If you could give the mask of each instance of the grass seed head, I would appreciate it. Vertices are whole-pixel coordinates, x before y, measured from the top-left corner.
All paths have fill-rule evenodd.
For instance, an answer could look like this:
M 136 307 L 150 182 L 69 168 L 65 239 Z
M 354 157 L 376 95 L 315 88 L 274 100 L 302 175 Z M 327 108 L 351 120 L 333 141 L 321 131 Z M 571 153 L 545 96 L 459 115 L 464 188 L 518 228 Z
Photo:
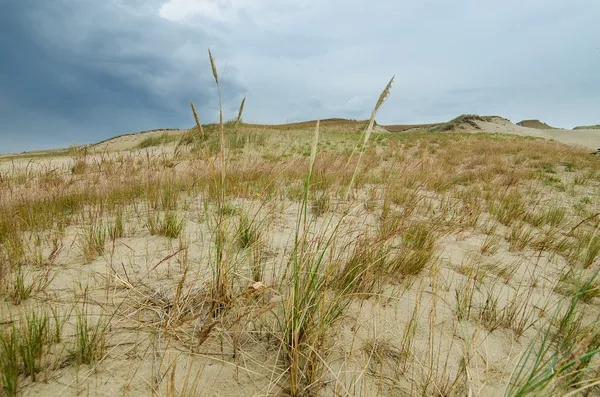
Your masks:
M 377 112 L 381 106 L 385 101 L 389 95 L 391 90 L 391 89 L 395 76 L 393 76 L 388 83 L 385 88 L 380 95 L 375 108 L 375 112 Z
M 197 127 L 202 137 L 204 136 L 204 132 L 198 116 L 193 103 L 191 100 L 190 103 L 194 117 L 196 124 Z
M 209 48 L 208 50 L 209 56 L 212 70 L 216 83 L 219 84 L 218 75 L 214 59 L 210 50 Z
M 240 123 L 242 116 L 244 108 L 246 97 L 244 97 L 241 102 L 237 118 L 236 123 L 236 125 Z

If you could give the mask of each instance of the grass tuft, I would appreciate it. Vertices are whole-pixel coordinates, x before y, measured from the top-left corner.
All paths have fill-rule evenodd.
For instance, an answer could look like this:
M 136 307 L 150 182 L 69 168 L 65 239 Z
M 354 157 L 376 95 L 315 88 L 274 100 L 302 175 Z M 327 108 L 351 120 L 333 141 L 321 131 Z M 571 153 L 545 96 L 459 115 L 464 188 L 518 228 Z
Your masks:
M 105 340 L 106 326 L 99 321 L 94 325 L 88 324 L 88 315 L 79 311 L 76 315 L 76 328 L 75 339 L 70 350 L 70 356 L 77 365 L 93 365 L 103 357 L 105 348 Z

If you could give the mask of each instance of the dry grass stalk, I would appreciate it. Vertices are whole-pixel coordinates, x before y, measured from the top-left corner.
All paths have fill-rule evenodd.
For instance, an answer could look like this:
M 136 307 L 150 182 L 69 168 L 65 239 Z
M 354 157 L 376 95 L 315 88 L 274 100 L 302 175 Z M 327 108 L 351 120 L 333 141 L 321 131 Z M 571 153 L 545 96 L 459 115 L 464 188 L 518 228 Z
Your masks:
M 196 125 L 200 134 L 200 136 L 203 140 L 204 136 L 204 133 L 203 128 L 201 124 L 198 116 L 193 103 L 194 102 L 190 101 L 191 108 L 193 113 Z
M 372 112 L 370 120 L 367 128 L 364 134 L 364 139 L 359 153 L 359 157 L 356 164 L 354 172 L 348 186 L 344 199 L 347 200 L 357 175 L 360 167 L 361 160 L 364 154 L 365 149 L 371 135 L 374 126 L 375 120 L 376 115 L 379 109 L 389 95 L 394 78 L 394 75 L 388 83 L 380 95 L 375 107 Z
M 246 97 L 244 96 L 241 102 L 236 121 L 236 126 L 238 126 L 241 121 L 243 112 L 246 99 Z

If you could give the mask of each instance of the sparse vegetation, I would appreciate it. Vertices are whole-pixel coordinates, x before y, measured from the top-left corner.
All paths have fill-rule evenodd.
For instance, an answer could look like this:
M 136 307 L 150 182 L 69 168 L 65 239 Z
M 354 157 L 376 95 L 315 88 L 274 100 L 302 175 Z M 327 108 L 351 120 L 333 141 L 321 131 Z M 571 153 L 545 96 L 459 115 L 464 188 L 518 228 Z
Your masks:
M 74 341 L 70 351 L 70 356 L 77 365 L 85 364 L 89 365 L 95 363 L 102 358 L 105 348 L 105 331 L 106 326 L 99 321 L 94 325 L 89 325 L 88 320 L 89 315 L 86 313 L 77 313 L 76 318 L 76 325 Z
M 162 145 L 177 141 L 180 138 L 176 135 L 170 135 L 165 133 L 158 135 L 152 135 L 145 138 L 136 146 L 140 149 L 144 149 L 150 147 Z
M 45 364 L 44 359 L 48 346 L 56 341 L 53 336 L 60 335 L 60 329 L 52 332 L 48 314 L 44 311 L 32 311 L 12 323 L 9 327 L 0 329 L 0 377 L 3 392 L 10 396 L 17 396 L 22 377 L 29 377 L 32 382 L 36 381 Z
M 369 120 L 334 119 L 267 127 L 242 122 L 245 98 L 232 120 L 202 125 L 193 103 L 190 118 L 196 126 L 187 132 L 139 136 L 130 150 L 100 151 L 97 145 L 70 148 L 36 163 L 17 157 L 0 163 L 0 396 L 60 393 L 71 396 L 93 390 L 126 395 L 364 395 L 507 395 L 594 395 L 600 393 L 599 331 L 600 209 L 595 199 L 600 193 L 600 162 L 585 150 L 549 141 L 481 132 L 478 122 L 494 122 L 495 118 L 467 114 L 443 125 L 424 126 L 399 135 L 379 130 L 374 118 L 391 90 L 391 80 L 381 95 Z M 222 89 L 217 66 L 209 53 L 216 89 Z
M 452 131 L 459 128 L 464 127 L 476 130 L 482 130 L 474 121 L 490 121 L 495 116 L 482 116 L 474 114 L 464 114 L 459 116 L 448 122 L 433 126 L 429 131 L 435 132 L 439 132 Z
M 598 124 L 594 125 L 582 126 L 577 126 L 573 128 L 573 130 L 590 129 L 600 129 L 600 125 Z
M 545 123 L 540 121 L 540 120 L 533 119 L 531 120 L 524 120 L 517 123 L 517 125 L 518 125 L 529 128 L 542 129 L 554 129 L 554 127 L 552 127 Z

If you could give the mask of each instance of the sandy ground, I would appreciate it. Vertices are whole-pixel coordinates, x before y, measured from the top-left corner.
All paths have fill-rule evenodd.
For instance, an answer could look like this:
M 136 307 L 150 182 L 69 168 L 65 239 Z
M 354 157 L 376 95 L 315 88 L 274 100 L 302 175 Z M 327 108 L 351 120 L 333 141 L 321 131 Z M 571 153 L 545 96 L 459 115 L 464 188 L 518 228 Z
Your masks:
M 383 225 L 384 196 L 389 193 L 394 203 L 387 209 L 407 225 L 426 225 L 435 230 L 434 258 L 420 275 L 393 281 L 370 299 L 354 299 L 342 321 L 332 329 L 320 396 L 442 395 L 502 396 L 519 358 L 549 319 L 548 313 L 563 296 L 555 291 L 559 279 L 570 267 L 562 253 L 528 244 L 516 249 L 513 241 L 545 237 L 555 245 L 553 232 L 562 234 L 600 210 L 597 200 L 581 201 L 584 197 L 596 197 L 600 187 L 600 176 L 590 156 L 562 145 L 506 139 L 505 145 L 514 144 L 517 152 L 527 150 L 532 142 L 541 148 L 563 150 L 575 171 L 543 152 L 538 164 L 524 164 L 541 150 L 496 157 L 497 163 L 486 163 L 502 146 L 490 144 L 487 152 L 478 150 L 487 142 L 471 143 L 449 144 L 441 148 L 438 142 L 382 146 L 365 157 L 365 172 L 374 178 L 392 168 L 394 173 L 380 185 L 364 185 L 350 215 L 341 225 L 332 264 L 345 260 L 352 250 L 352 239 L 359 234 L 376 234 Z M 186 310 L 206 310 L 194 301 L 204 299 L 210 283 L 214 207 L 202 193 L 180 192 L 173 212 L 186 221 L 178 239 L 150 233 L 150 217 L 168 212 L 142 200 L 118 208 L 124 219 L 123 235 L 106 243 L 104 252 L 87 261 L 82 253 L 93 224 L 115 225 L 117 212 L 83 211 L 61 235 L 55 230 L 40 230 L 39 244 L 31 237 L 25 248 L 45 259 L 52 256 L 54 242 L 61 248 L 52 262 L 26 266 L 28 278 L 48 271 L 49 284 L 21 307 L 0 299 L 0 323 L 42 303 L 57 309 L 64 318 L 63 345 L 52 346 L 44 362 L 45 382 L 22 381 L 23 396 L 61 395 L 134 396 L 170 395 L 171 388 L 182 395 L 223 396 L 287 396 L 286 374 L 282 367 L 281 343 L 277 340 L 279 305 L 269 313 L 261 310 L 281 303 L 288 295 L 283 277 L 293 245 L 299 202 L 288 198 L 295 190 L 288 184 L 270 198 L 259 195 L 260 182 L 249 198 L 231 199 L 230 232 L 233 237 L 241 214 L 257 212 L 262 230 L 263 281 L 271 289 L 249 309 L 258 315 L 237 328 L 235 311 L 221 322 L 203 346 L 196 346 L 199 332 L 210 322 L 203 316 L 188 324 L 168 326 L 178 288 L 183 289 Z M 0 169 L 32 190 L 27 173 L 22 179 L 18 170 L 30 169 L 41 192 L 46 195 L 53 169 L 66 181 L 93 180 L 104 173 L 110 181 L 121 173 L 151 175 L 147 169 L 174 154 L 172 145 L 129 151 L 150 135 L 140 134 L 115 138 L 95 146 L 99 153 L 87 155 L 88 168 L 80 175 L 71 176 L 72 157 L 0 162 Z M 564 208 L 566 218 L 552 228 L 495 222 L 487 207 L 476 208 L 484 199 L 477 193 L 480 183 L 493 197 L 496 185 L 508 188 L 521 182 L 524 210 L 533 213 Z M 77 366 L 65 358 L 75 339 L 75 314 L 83 302 L 111 322 L 104 354 L 97 366 Z M 600 131 L 535 130 L 500 120 L 479 123 L 482 131 L 544 138 L 594 149 L 600 146 Z M 252 284 L 253 252 L 233 245 L 228 247 L 240 290 Z M 253 174 L 244 173 L 268 150 L 261 146 L 238 167 L 239 176 L 231 180 L 240 185 Z M 497 315 L 515 315 L 495 329 L 490 329 L 494 319 L 484 316 L 490 297 L 497 299 Z M 315 217 L 313 229 L 327 238 L 329 222 L 341 216 L 333 210 Z M 157 171 L 167 180 L 175 180 L 185 166 L 161 166 Z M 316 176 L 341 169 L 334 160 L 316 171 Z M 599 296 L 586 303 L 590 317 L 599 311 Z M 522 182 L 525 165 L 541 176 Z M 495 184 L 479 180 L 484 163 Z M 183 393 L 184 381 L 196 382 L 194 392 Z M 6 202 L 22 199 L 18 191 L 6 193 Z M 448 190 L 441 188 L 446 180 L 460 177 Z M 469 315 L 458 311 L 459 303 L 468 302 Z M 200 176 L 204 164 L 189 164 Z M 412 335 L 408 353 L 400 351 L 406 345 L 407 335 Z M 110 163 L 118 171 L 108 173 Z M 452 390 L 453 381 L 462 386 Z M 600 264 L 598 256 L 591 269 Z M 372 204 L 366 204 L 373 191 Z M 335 145 L 336 154 L 344 149 Z M 520 322 L 528 326 L 519 331 Z
M 167 135 L 183 135 L 187 130 L 168 129 L 160 130 L 141 133 L 120 136 L 92 145 L 91 149 L 96 152 L 115 151 L 130 149 L 135 147 L 141 143 L 145 139 L 156 136 Z
M 555 129 L 543 129 L 545 130 L 523 127 L 515 124 L 503 118 L 497 118 L 490 122 L 475 121 L 480 127 L 482 132 L 491 132 L 504 133 L 525 136 L 537 137 L 557 141 L 562 143 L 594 149 L 600 148 L 600 130 L 577 130 Z

